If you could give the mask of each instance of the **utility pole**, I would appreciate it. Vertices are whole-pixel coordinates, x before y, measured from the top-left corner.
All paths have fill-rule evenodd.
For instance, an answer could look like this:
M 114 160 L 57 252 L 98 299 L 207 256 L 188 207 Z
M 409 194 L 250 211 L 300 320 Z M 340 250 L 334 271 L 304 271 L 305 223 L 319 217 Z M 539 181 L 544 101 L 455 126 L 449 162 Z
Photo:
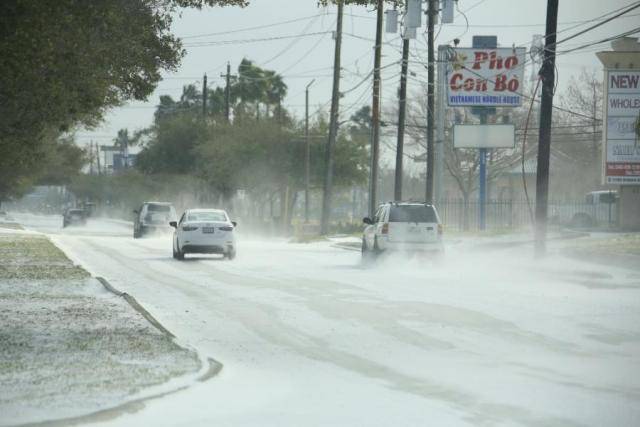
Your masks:
M 409 37 L 403 38 L 402 56 L 401 75 L 399 97 L 399 109 L 397 142 L 396 155 L 395 181 L 394 192 L 394 201 L 402 201 L 403 173 L 403 150 L 405 127 L 406 105 L 407 81 L 409 49 Z
M 230 91 L 231 69 L 230 64 L 228 61 L 227 66 L 227 70 L 226 75 L 221 75 L 221 77 L 225 77 L 226 79 L 225 94 L 225 113 L 226 121 L 230 123 Z
M 343 0 L 338 0 L 337 4 L 338 10 L 335 38 L 335 44 L 332 97 L 330 119 L 329 136 L 325 153 L 325 174 L 322 211 L 321 220 L 321 228 L 320 233 L 325 236 L 329 230 L 329 224 L 331 212 L 331 205 L 333 170 L 333 149 L 337 135 L 340 93 L 339 93 L 341 61 L 340 60 L 341 52 L 343 9 Z
M 94 173 L 94 165 L 93 146 L 93 141 L 90 141 L 89 148 L 89 154 L 90 164 L 89 175 L 93 175 Z
M 206 117 L 207 107 L 207 76 L 205 72 L 203 79 L 203 83 L 202 98 L 203 108 L 202 113 L 204 119 Z
M 101 171 L 100 152 L 100 147 L 97 142 L 96 145 L 96 159 L 97 163 L 98 175 L 101 175 Z
M 540 113 L 539 138 L 537 162 L 536 189 L 536 204 L 535 215 L 536 219 L 535 232 L 535 255 L 539 257 L 546 253 L 546 239 L 549 178 L 549 168 L 551 145 L 551 134 L 553 99 L 553 94 L 555 82 L 555 56 L 558 6 L 559 0 L 547 0 L 547 9 L 544 58 L 540 73 L 542 80 L 542 91 Z
M 436 132 L 434 170 L 435 177 L 434 178 L 435 187 L 434 198 L 437 204 L 443 199 L 444 187 L 444 154 L 445 124 L 446 115 L 445 110 L 446 86 L 446 78 L 449 55 L 449 45 L 440 45 L 438 48 L 437 82 L 436 117 Z
M 305 92 L 305 223 L 309 223 L 309 198 L 310 176 L 310 151 L 309 128 L 309 90 L 310 86 L 314 83 L 315 79 L 312 79 L 306 87 Z
M 434 55 L 434 17 L 437 12 L 436 4 L 436 0 L 428 0 L 428 17 L 427 22 L 428 44 L 428 77 L 427 100 L 427 137 L 426 192 L 426 203 L 432 204 L 434 202 L 433 198 L 434 190 L 434 64 L 435 60 Z
M 381 54 L 383 23 L 383 0 L 377 0 L 377 18 L 374 59 L 373 82 L 372 117 L 371 167 L 370 176 L 369 213 L 369 217 L 373 217 L 377 207 L 377 191 L 378 169 L 379 157 L 380 113 L 380 88 Z

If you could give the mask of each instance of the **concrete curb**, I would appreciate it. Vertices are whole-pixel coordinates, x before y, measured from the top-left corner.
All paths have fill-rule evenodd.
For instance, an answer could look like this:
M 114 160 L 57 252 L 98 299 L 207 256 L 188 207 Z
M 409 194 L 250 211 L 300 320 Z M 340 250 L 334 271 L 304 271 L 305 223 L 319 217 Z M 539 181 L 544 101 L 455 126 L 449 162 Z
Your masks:
M 135 413 L 143 409 L 145 402 L 157 399 L 188 389 L 192 385 L 183 385 L 173 390 L 146 397 L 136 399 L 111 408 L 103 409 L 89 414 L 55 420 L 45 421 L 15 425 L 14 427 L 62 427 L 80 425 L 91 423 L 105 422 L 119 417 L 124 414 L 130 414 Z M 204 382 L 216 376 L 221 370 L 223 366 L 221 363 L 211 358 L 207 358 L 209 367 L 205 373 L 195 380 L 199 382 Z
M 138 312 L 157 329 L 164 334 L 168 336 L 173 339 L 176 336 L 168 330 L 143 307 L 140 305 L 134 297 L 124 292 L 122 292 L 113 287 L 107 280 L 101 277 L 96 277 L 97 280 L 109 291 L 116 295 L 124 298 L 129 304 L 133 308 Z
M 360 244 L 357 244 L 357 248 L 356 246 L 343 243 L 336 243 L 331 245 L 331 247 L 352 251 L 360 252 L 361 251 Z
M 161 398 L 189 388 L 193 384 L 187 384 L 170 391 L 163 392 L 153 395 L 139 398 L 123 403 L 114 407 L 100 410 L 87 414 L 67 418 L 14 425 L 14 427 L 62 427 L 109 421 L 114 419 L 126 413 L 129 414 L 137 412 L 143 409 L 145 402 Z M 125 292 L 120 291 L 111 285 L 107 280 L 102 277 L 95 277 L 103 286 L 107 290 L 117 296 L 124 298 L 131 307 L 138 312 L 157 329 L 169 338 L 174 339 L 175 335 L 168 330 L 143 307 L 139 304 L 135 298 Z M 208 356 L 203 364 L 208 365 L 205 372 L 198 376 L 195 381 L 202 383 L 207 381 L 219 374 L 224 365 L 220 362 Z
M 498 249 L 507 249 L 513 247 L 522 246 L 531 244 L 532 245 L 536 243 L 535 239 L 528 240 L 524 240 L 505 242 L 498 242 L 480 243 L 472 246 L 470 249 L 475 250 Z M 567 232 L 567 233 L 557 236 L 547 238 L 547 241 L 569 240 L 584 237 L 588 237 L 590 233 L 582 232 Z

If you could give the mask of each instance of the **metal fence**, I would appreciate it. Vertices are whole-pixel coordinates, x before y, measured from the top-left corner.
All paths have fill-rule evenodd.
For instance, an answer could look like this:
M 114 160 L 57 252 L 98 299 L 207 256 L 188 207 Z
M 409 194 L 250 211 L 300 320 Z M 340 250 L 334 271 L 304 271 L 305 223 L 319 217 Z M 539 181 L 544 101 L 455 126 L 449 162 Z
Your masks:
M 551 224 L 574 227 L 593 227 L 614 226 L 617 222 L 617 213 L 616 204 L 599 204 L 587 203 L 583 200 L 554 200 L 549 202 L 548 207 L 549 220 Z M 526 200 L 488 200 L 485 205 L 485 222 L 487 230 L 519 229 L 531 226 L 532 222 L 530 210 L 535 213 L 535 201 L 532 199 L 530 208 Z M 476 200 L 466 202 L 462 199 L 449 199 L 441 201 L 436 205 L 442 221 L 448 230 L 463 231 L 472 231 L 480 229 L 479 212 L 480 203 Z

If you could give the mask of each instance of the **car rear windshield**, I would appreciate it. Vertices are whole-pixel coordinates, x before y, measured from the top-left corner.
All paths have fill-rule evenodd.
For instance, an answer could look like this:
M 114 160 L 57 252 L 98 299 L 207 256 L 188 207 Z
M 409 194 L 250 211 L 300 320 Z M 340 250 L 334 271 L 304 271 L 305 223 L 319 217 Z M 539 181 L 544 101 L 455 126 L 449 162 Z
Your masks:
M 191 222 L 204 221 L 211 221 L 226 222 L 227 218 L 225 214 L 221 212 L 197 212 L 195 213 L 189 213 L 187 217 L 187 221 Z
M 406 205 L 404 206 L 392 206 L 389 215 L 389 222 L 401 222 L 424 223 L 438 223 L 435 211 L 432 206 L 416 205 Z
M 171 208 L 171 205 L 150 204 L 149 204 L 147 208 L 148 212 L 170 212 Z

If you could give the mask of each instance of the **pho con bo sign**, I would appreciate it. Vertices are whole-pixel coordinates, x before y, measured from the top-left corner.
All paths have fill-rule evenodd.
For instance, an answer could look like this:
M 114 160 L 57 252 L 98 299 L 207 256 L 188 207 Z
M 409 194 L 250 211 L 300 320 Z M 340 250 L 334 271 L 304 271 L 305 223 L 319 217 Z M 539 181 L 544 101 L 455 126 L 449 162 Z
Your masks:
M 640 71 L 628 71 L 610 70 L 605 73 L 606 104 L 605 111 L 606 122 L 603 149 L 603 157 L 604 163 L 603 168 L 604 180 L 605 184 L 617 184 L 621 185 L 630 184 L 640 185 L 640 142 L 636 133 L 637 122 L 640 118 Z
M 453 70 L 449 71 L 447 77 L 447 97 L 448 105 L 453 107 L 458 106 L 516 107 L 521 105 L 522 98 L 523 82 L 526 48 L 496 48 L 492 49 L 478 48 L 457 48 L 456 53 L 456 58 L 453 62 Z

